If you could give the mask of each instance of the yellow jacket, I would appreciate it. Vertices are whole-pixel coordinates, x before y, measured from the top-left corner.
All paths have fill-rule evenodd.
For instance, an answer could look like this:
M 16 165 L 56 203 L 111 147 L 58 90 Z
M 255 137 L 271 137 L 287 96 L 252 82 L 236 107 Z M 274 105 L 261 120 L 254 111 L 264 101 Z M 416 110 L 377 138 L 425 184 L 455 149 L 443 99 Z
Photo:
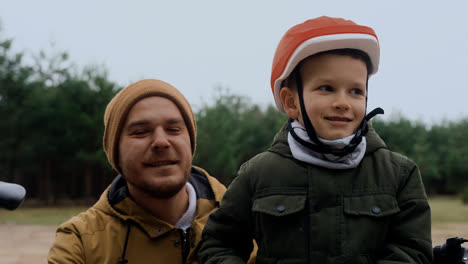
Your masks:
M 58 227 L 55 240 L 50 250 L 48 258 L 48 263 L 73 263 L 100 264 L 107 263 L 114 264 L 126 262 L 119 262 L 123 255 L 129 264 L 160 263 L 199 263 L 196 251 L 200 240 L 202 231 L 210 213 L 218 207 L 226 188 L 214 178 L 208 175 L 206 171 L 193 167 L 189 181 L 197 193 L 197 209 L 195 218 L 187 233 L 151 215 L 129 197 L 125 180 L 119 176 L 114 181 L 104 192 L 97 203 L 86 211 L 70 219 Z

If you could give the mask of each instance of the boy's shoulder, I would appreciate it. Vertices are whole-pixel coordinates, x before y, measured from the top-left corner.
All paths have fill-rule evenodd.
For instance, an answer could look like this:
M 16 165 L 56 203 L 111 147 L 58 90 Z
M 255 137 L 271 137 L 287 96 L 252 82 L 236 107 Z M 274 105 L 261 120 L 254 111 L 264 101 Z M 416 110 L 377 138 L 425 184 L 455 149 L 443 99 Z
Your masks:
M 299 165 L 297 160 L 290 156 L 275 152 L 270 150 L 265 151 L 260 153 L 250 159 L 243 164 L 242 165 L 239 171 L 239 174 L 244 174 L 254 178 L 259 177 L 262 175 L 289 175 L 292 173 L 299 173 L 303 168 Z
M 366 154 L 373 154 L 381 157 L 385 159 L 398 165 L 406 165 L 411 166 L 415 165 L 414 161 L 413 161 L 406 156 L 401 153 L 393 151 L 394 150 L 389 149 L 384 141 L 373 128 L 374 127 L 370 126 L 368 134 L 366 135 L 367 145 Z
M 259 166 L 262 167 L 268 165 L 278 165 L 280 166 L 291 161 L 293 158 L 292 156 L 284 155 L 280 153 L 273 151 L 269 150 L 265 151 L 258 154 L 253 157 L 247 161 L 242 165 L 245 167 L 255 167 Z
M 361 168 L 368 169 L 371 167 L 387 175 L 386 177 L 398 179 L 403 180 L 409 176 L 413 170 L 417 169 L 417 166 L 415 162 L 406 156 L 400 153 L 391 150 L 387 148 L 380 148 L 375 151 L 370 153 L 367 153 L 364 159 L 363 159 Z
M 369 126 L 369 130 L 365 136 L 367 145 L 366 148 L 366 154 L 372 153 L 382 149 L 389 149 L 384 141 L 370 124 Z

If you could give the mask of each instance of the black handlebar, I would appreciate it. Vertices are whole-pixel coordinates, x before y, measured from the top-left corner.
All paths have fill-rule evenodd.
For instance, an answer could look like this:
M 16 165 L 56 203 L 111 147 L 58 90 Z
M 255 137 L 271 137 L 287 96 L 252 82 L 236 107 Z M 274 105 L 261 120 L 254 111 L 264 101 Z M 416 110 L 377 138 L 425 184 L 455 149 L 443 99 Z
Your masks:
M 17 184 L 0 181 L 0 208 L 4 208 L 10 210 L 14 210 L 18 208 L 22 203 L 24 200 L 26 193 L 26 192 L 25 188 L 20 185 Z
M 446 240 L 447 241 L 443 245 L 434 247 L 433 250 L 434 255 L 433 264 L 463 264 L 468 263 L 468 249 L 461 246 L 464 242 L 468 242 L 468 240 L 463 238 L 454 237 Z

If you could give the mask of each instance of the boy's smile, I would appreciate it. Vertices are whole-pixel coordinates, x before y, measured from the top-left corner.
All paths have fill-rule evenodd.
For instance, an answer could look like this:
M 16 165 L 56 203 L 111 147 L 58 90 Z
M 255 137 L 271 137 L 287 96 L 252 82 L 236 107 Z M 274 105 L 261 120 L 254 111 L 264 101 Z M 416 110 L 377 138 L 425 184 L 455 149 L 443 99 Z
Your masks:
M 336 116 L 333 116 L 329 117 L 325 117 L 325 119 L 326 119 L 333 122 L 348 122 L 352 121 L 352 119 L 345 117 Z
M 355 133 L 364 117 L 366 108 L 366 94 L 367 72 L 366 64 L 363 61 L 347 56 L 332 54 L 324 54 L 319 56 L 306 59 L 302 64 L 300 69 L 303 82 L 303 95 L 305 108 L 309 118 L 318 136 L 328 140 L 333 140 L 348 137 Z M 284 87 L 294 92 L 294 104 L 297 108 L 297 117 L 292 116 L 286 111 L 291 118 L 298 118 L 302 125 L 304 124 L 299 104 L 299 99 L 297 91 Z

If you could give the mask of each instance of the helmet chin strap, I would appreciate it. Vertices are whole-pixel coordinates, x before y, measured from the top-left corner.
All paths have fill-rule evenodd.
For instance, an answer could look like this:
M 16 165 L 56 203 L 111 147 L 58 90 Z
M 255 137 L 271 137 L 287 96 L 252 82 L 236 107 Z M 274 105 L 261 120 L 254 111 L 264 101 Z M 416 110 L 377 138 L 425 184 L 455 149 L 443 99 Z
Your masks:
M 313 143 L 305 141 L 298 136 L 294 131 L 291 124 L 293 120 L 289 118 L 288 125 L 288 129 L 294 139 L 302 145 L 316 152 L 324 154 L 332 154 L 336 156 L 344 156 L 350 153 L 352 153 L 361 142 L 362 141 L 362 137 L 366 135 L 368 131 L 368 126 L 367 122 L 372 118 L 378 114 L 382 114 L 384 113 L 383 109 L 379 107 L 374 109 L 364 117 L 354 136 L 348 145 L 342 148 L 335 148 L 325 144 L 321 142 L 318 138 L 311 122 L 307 114 L 304 103 L 303 92 L 303 87 L 302 80 L 299 69 L 296 69 L 294 75 L 296 80 L 300 106 L 305 128 L 307 133 L 309 137 Z M 368 84 L 366 81 L 366 112 L 367 110 L 367 88 Z

